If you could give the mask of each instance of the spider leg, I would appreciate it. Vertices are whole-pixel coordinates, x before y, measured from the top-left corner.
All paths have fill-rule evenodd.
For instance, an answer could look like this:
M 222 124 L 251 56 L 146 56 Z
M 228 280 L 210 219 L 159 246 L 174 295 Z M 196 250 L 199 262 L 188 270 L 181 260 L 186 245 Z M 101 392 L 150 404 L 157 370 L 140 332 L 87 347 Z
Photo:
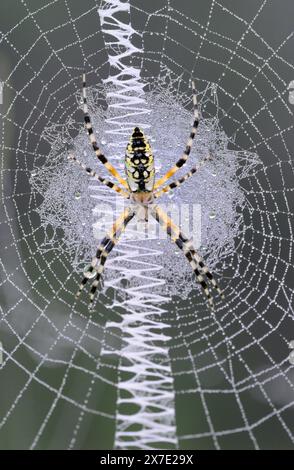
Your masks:
M 197 103 L 197 99 L 196 92 L 195 83 L 193 80 L 192 82 L 193 102 L 193 106 L 194 120 L 192 129 L 184 151 L 181 157 L 171 169 L 163 176 L 159 180 L 155 182 L 154 189 L 158 189 L 161 186 L 181 168 L 185 164 L 188 159 L 192 146 L 193 140 L 196 134 L 200 119 L 199 114 Z
M 186 240 L 186 248 L 194 257 L 199 265 L 200 269 L 201 267 L 201 272 L 206 275 L 209 280 L 209 281 L 214 288 L 218 293 L 223 300 L 224 298 L 224 294 L 222 290 L 220 288 L 209 269 L 205 264 L 203 259 L 195 249 L 192 244 L 190 240 Z
M 190 252 L 184 250 L 184 243 L 182 239 L 183 237 L 178 227 L 173 224 L 171 220 L 159 207 L 155 207 L 151 213 L 162 227 L 166 230 L 167 234 L 170 236 L 172 241 L 183 251 L 191 266 L 195 274 L 197 282 L 200 284 L 207 298 L 210 308 L 214 309 L 214 305 L 213 301 L 208 285 L 205 280 L 200 271 L 200 268 L 198 264 L 194 259 Z
M 88 111 L 87 99 L 86 88 L 86 76 L 84 72 L 83 77 L 83 104 L 84 116 L 85 126 L 87 130 L 89 136 L 90 142 L 97 157 L 100 162 L 105 166 L 109 173 L 113 175 L 125 188 L 129 188 L 127 183 L 110 163 L 103 153 L 101 151 L 97 144 L 97 143 L 92 126 L 90 117 Z
M 96 254 L 93 258 L 90 267 L 84 273 L 84 278 L 83 278 L 78 291 L 76 295 L 76 298 L 80 296 L 81 292 L 85 285 L 92 276 L 93 272 L 96 272 L 95 280 L 93 281 L 90 293 L 90 301 L 92 302 L 100 280 L 108 254 L 109 254 L 116 244 L 120 236 L 123 232 L 125 230 L 126 226 L 134 216 L 136 212 L 133 206 L 130 206 L 124 210 L 124 211 L 118 218 L 113 225 L 112 228 L 103 239 L 100 244 L 97 250 Z M 98 266 L 99 260 L 100 262 L 99 266 Z
M 88 167 L 79 160 L 71 153 L 68 155 L 68 159 L 73 161 L 79 165 L 89 176 L 93 177 L 106 186 L 112 189 L 118 193 L 125 198 L 128 199 L 130 198 L 130 194 L 114 183 L 100 176 L 92 169 Z
M 110 240 L 109 242 L 102 251 L 100 258 L 100 264 L 96 269 L 97 273 L 94 281 L 92 284 L 90 291 L 90 303 L 92 303 L 94 299 L 96 291 L 98 287 L 101 276 L 104 270 L 105 265 L 108 256 L 111 251 L 117 243 L 121 235 L 124 231 L 127 225 L 132 219 L 136 213 L 134 209 L 130 210 L 128 208 L 121 217 L 120 220 L 118 219 L 113 226 L 111 233 L 107 235 L 109 235 Z
M 105 236 L 101 242 L 97 250 L 95 255 L 92 260 L 90 265 L 87 270 L 83 273 L 85 275 L 84 276 L 79 286 L 79 288 L 76 294 L 76 298 L 78 298 L 81 294 L 81 292 L 88 281 L 90 279 L 93 277 L 93 272 L 96 271 L 96 266 L 99 260 L 104 249 L 108 244 L 111 240 L 108 236 Z
M 204 278 L 205 274 L 209 281 L 217 290 L 220 295 L 223 295 L 212 275 L 200 256 L 196 251 L 189 240 L 172 221 L 162 209 L 157 206 L 153 206 L 151 213 L 153 216 L 166 231 L 176 245 L 183 251 L 195 274 L 197 280 L 201 286 L 208 300 L 210 307 L 214 309 L 214 304 L 210 292 L 209 287 Z
M 190 171 L 177 180 L 165 186 L 161 189 L 160 190 L 155 192 L 154 194 L 154 198 L 158 198 L 159 197 L 163 194 L 168 192 L 178 187 L 186 181 L 194 174 L 208 161 L 212 159 L 211 155 L 208 155 L 197 165 L 193 167 Z

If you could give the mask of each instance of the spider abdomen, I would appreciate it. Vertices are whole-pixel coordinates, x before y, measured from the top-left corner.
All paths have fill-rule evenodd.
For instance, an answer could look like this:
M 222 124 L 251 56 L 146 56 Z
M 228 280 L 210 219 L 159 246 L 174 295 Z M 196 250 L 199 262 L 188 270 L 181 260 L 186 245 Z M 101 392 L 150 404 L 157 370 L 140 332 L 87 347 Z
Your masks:
M 126 149 L 125 165 L 127 180 L 129 187 L 132 192 L 147 192 L 153 190 L 154 180 L 154 160 L 150 145 L 143 133 L 137 126 L 134 130 Z

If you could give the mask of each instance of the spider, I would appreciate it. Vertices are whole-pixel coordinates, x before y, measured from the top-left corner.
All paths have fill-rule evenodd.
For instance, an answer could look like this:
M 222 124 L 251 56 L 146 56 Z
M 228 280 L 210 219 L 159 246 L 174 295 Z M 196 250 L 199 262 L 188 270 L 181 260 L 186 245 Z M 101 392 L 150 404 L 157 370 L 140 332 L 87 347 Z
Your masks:
M 90 265 L 85 272 L 77 293 L 76 298 L 80 296 L 83 288 L 90 279 L 94 279 L 90 291 L 90 304 L 92 304 L 103 272 L 107 257 L 119 240 L 126 227 L 138 212 L 143 208 L 147 222 L 149 213 L 164 228 L 171 239 L 183 253 L 189 262 L 198 282 L 201 286 L 210 307 L 215 308 L 210 288 L 214 288 L 223 299 L 223 293 L 200 255 L 193 246 L 189 238 L 182 233 L 180 229 L 155 202 L 160 196 L 177 188 L 197 172 L 204 163 L 211 159 L 210 154 L 176 181 L 163 185 L 187 162 L 192 146 L 193 140 L 197 132 L 200 118 L 198 109 L 195 82 L 192 80 L 193 104 L 193 125 L 183 154 L 171 169 L 164 175 L 155 181 L 154 159 L 150 145 L 143 132 L 138 126 L 134 128 L 126 149 L 125 158 L 125 168 L 126 178 L 124 179 L 110 163 L 97 144 L 88 110 L 86 87 L 86 76 L 84 72 L 82 79 L 83 83 L 83 106 L 85 127 L 89 135 L 89 139 L 97 158 L 105 167 L 110 174 L 117 180 L 118 184 L 101 177 L 96 172 L 79 161 L 73 153 L 68 153 L 68 158 L 76 163 L 89 175 L 116 192 L 124 198 L 129 199 L 131 203 L 116 220 L 111 229 L 102 240 Z

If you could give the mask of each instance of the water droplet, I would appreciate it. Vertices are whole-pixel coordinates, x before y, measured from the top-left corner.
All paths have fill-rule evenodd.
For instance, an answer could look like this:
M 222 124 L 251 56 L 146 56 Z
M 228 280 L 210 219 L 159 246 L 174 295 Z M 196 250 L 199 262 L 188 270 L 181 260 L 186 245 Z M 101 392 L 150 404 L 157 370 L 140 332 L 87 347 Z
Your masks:
M 294 349 L 294 340 L 291 340 L 289 343 L 289 348 Z
M 37 173 L 34 169 L 31 173 L 31 177 L 35 177 L 37 174 Z
M 292 351 L 289 355 L 288 359 L 290 363 L 290 364 L 294 365 L 294 351 Z
M 209 216 L 210 219 L 214 219 L 216 217 L 216 213 L 213 211 L 211 211 L 209 215 Z
M 97 273 L 98 272 L 94 269 L 92 272 L 87 274 L 87 278 L 91 279 L 95 277 Z M 88 267 L 87 265 L 84 272 L 87 272 L 88 270 L 91 266 L 92 265 L 88 265 Z
M 75 199 L 77 200 L 81 198 L 81 193 L 78 191 L 76 191 L 75 194 Z
M 214 177 L 218 176 L 217 175 L 217 173 L 213 172 L 210 174 Z
M 101 142 L 102 145 L 106 145 L 107 143 L 108 142 L 104 139 L 102 139 Z

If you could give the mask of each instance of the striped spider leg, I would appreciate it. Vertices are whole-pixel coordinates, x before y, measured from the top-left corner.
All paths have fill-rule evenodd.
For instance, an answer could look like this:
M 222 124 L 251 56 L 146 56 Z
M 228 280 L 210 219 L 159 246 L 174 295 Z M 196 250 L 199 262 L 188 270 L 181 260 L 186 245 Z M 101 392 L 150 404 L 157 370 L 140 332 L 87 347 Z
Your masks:
M 193 140 L 197 132 L 198 127 L 200 118 L 197 104 L 197 100 L 195 84 L 193 80 L 192 82 L 193 102 L 193 106 L 194 120 L 192 129 L 184 151 L 181 157 L 171 169 L 163 176 L 155 182 L 154 187 L 154 191 L 160 187 L 171 177 L 186 163 L 190 154 L 192 146 Z
M 198 263 L 201 269 L 201 272 L 206 275 L 209 280 L 211 284 L 216 290 L 222 299 L 224 299 L 224 294 L 223 292 L 218 285 L 213 276 L 209 270 L 209 269 L 205 264 L 203 259 L 195 249 L 192 244 L 190 240 L 186 240 L 186 246 L 189 251 L 190 251 L 192 256 L 194 256 L 194 257 Z
M 117 192 L 118 193 L 125 198 L 128 199 L 130 198 L 130 193 L 126 191 L 119 186 L 112 182 L 98 175 L 94 170 L 89 167 L 88 167 L 78 159 L 76 157 L 73 153 L 69 153 L 68 155 L 68 159 L 75 162 L 77 164 L 90 176 L 93 177 L 101 183 Z
M 191 242 L 180 230 L 178 226 L 174 224 L 164 211 L 158 205 L 153 205 L 151 208 L 151 214 L 163 228 L 164 228 L 171 239 L 183 252 L 190 264 L 195 274 L 197 281 L 201 286 L 207 298 L 209 306 L 214 310 L 214 304 L 210 290 L 209 283 L 215 288 L 222 298 L 223 294 L 215 280 L 203 260 L 194 248 Z M 204 276 L 208 277 L 206 281 Z
M 87 100 L 86 87 L 86 76 L 84 72 L 83 77 L 83 106 L 85 126 L 87 130 L 89 136 L 90 142 L 96 155 L 98 159 L 106 168 L 110 174 L 116 178 L 118 182 L 122 184 L 124 187 L 128 189 L 128 185 L 125 179 L 121 177 L 121 176 L 117 171 L 110 163 L 103 153 L 101 151 L 97 144 L 88 110 Z
M 204 158 L 199 164 L 191 168 L 187 173 L 177 180 L 165 186 L 158 191 L 154 192 L 154 197 L 155 199 L 166 193 L 167 193 L 174 189 L 178 187 L 190 178 L 194 174 L 208 161 L 212 159 L 211 155 L 210 154 Z
M 118 218 L 113 225 L 112 228 L 103 239 L 100 244 L 97 250 L 96 254 L 93 258 L 91 264 L 88 269 L 84 273 L 84 278 L 83 278 L 76 296 L 77 299 L 80 295 L 82 290 L 88 281 L 89 279 L 93 278 L 93 273 L 96 274 L 90 290 L 90 303 L 92 303 L 108 256 L 111 251 L 117 243 L 119 238 L 124 231 L 128 223 L 132 220 L 136 213 L 136 209 L 134 205 L 131 205 L 124 210 L 124 211 Z

